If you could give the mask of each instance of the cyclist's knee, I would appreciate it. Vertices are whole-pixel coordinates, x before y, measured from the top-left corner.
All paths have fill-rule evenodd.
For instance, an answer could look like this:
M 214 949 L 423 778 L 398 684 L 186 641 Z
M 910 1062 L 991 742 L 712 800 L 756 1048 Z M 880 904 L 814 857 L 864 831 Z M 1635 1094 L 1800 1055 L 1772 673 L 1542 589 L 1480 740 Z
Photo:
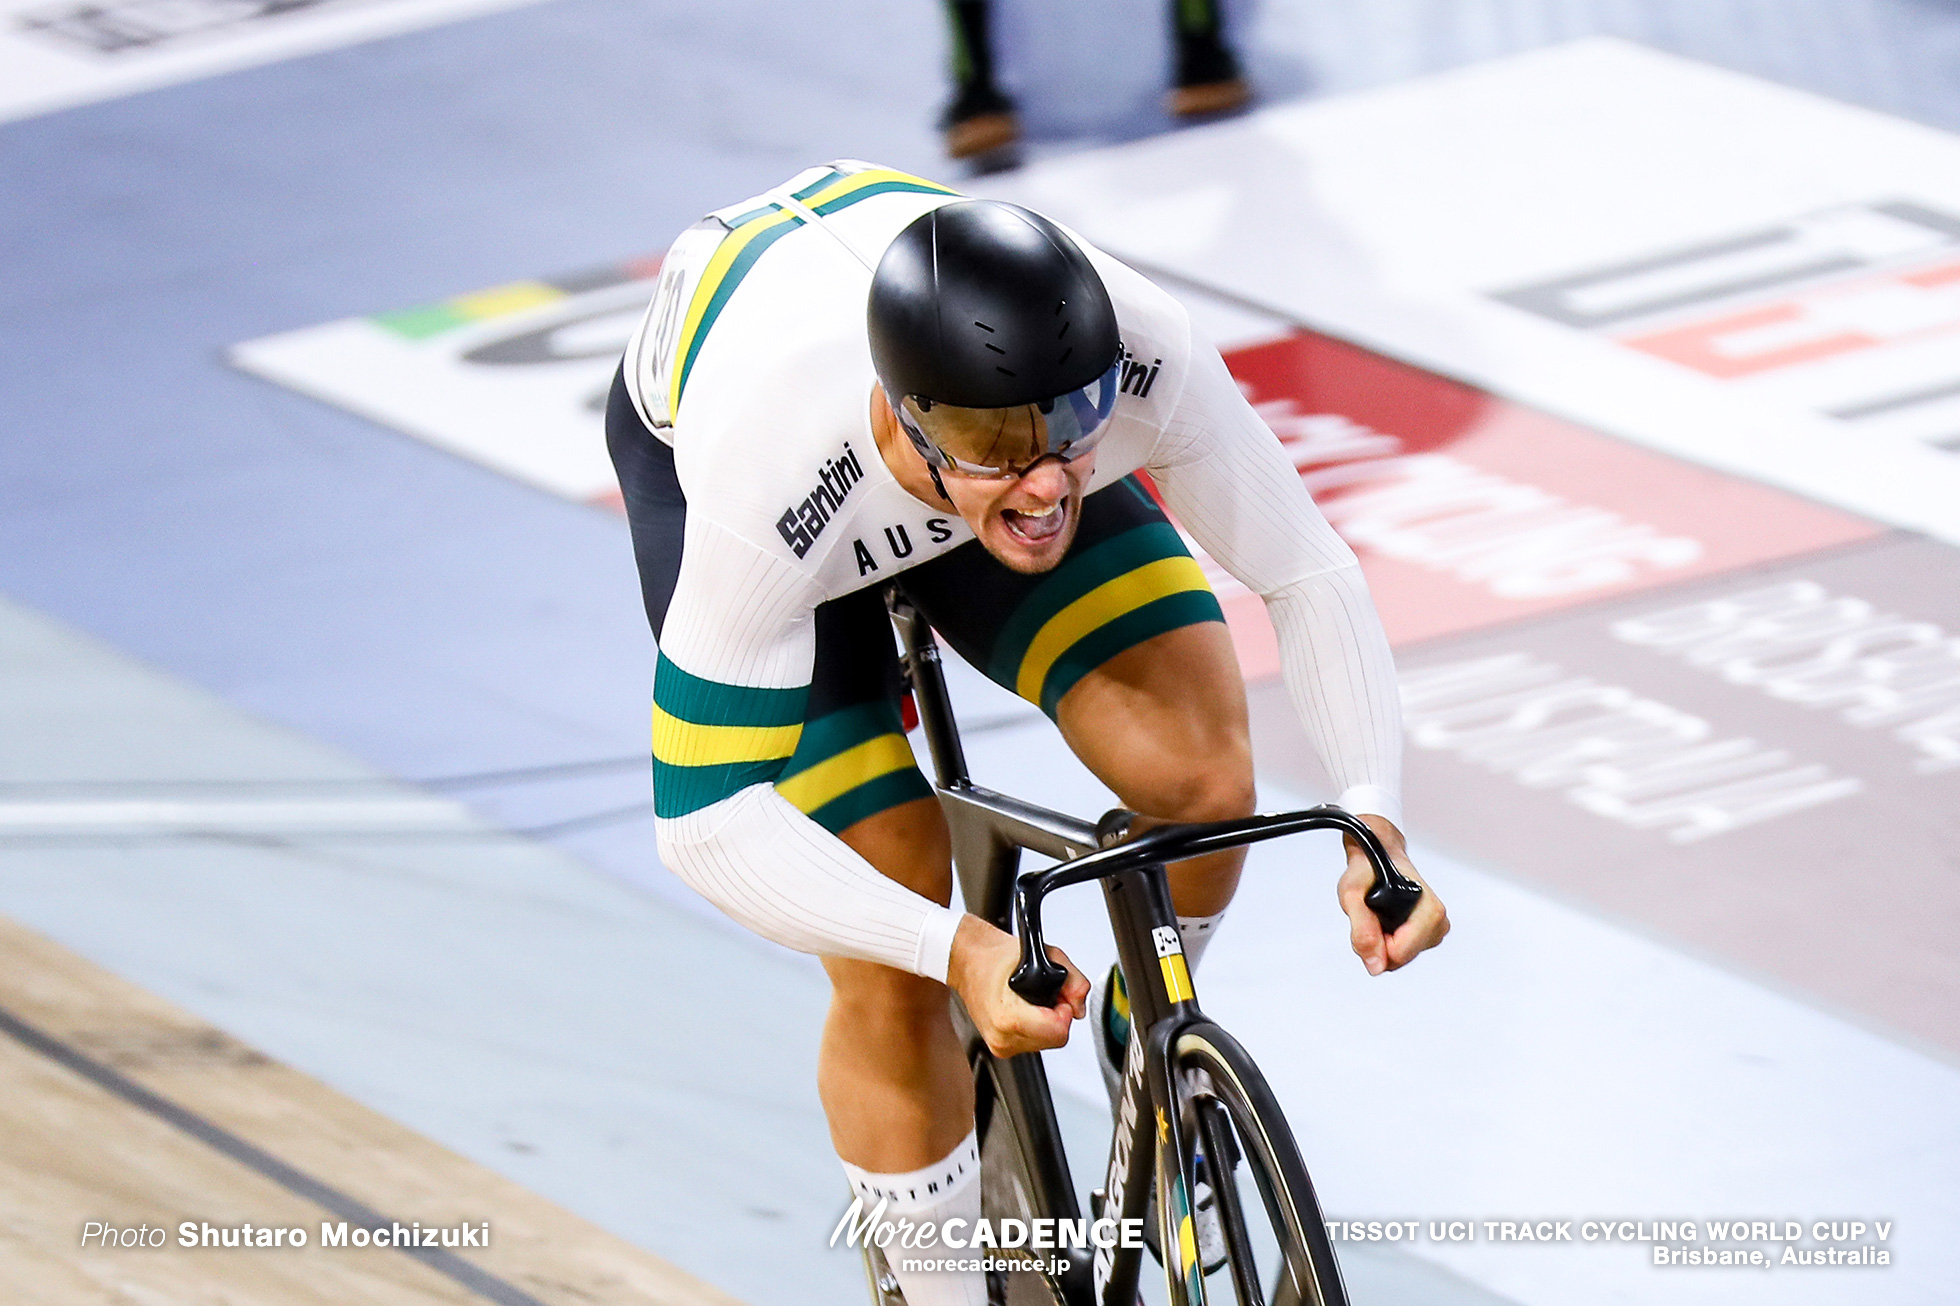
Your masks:
M 1245 756 L 1228 756 L 1192 760 L 1192 764 L 1178 769 L 1175 774 L 1160 780 L 1150 814 L 1170 820 L 1198 822 L 1235 819 L 1252 814 L 1256 806 L 1256 789 L 1251 759 L 1248 752 Z

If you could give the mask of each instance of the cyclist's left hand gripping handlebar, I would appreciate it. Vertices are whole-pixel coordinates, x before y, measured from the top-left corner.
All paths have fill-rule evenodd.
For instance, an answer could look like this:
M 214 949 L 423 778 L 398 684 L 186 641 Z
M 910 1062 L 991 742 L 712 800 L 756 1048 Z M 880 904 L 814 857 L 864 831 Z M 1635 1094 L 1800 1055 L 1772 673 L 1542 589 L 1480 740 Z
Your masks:
M 1376 833 L 1362 821 L 1356 820 L 1357 829 L 1347 832 L 1363 847 L 1375 871 L 1374 883 L 1364 896 L 1364 901 L 1379 920 L 1384 935 L 1391 935 L 1409 919 L 1423 895 L 1422 886 L 1398 869 Z

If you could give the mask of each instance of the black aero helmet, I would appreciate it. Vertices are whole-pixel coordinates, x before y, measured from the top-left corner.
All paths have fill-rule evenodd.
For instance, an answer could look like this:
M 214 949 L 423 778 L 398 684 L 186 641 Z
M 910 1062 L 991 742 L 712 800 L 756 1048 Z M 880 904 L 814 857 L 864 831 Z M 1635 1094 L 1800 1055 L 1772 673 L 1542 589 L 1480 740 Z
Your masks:
M 1096 382 L 1114 365 L 1121 345 L 1113 305 L 1098 273 L 1075 243 L 1053 223 L 1029 210 L 998 201 L 960 200 L 925 213 L 898 234 L 879 261 L 869 294 L 868 333 L 874 367 L 892 396 L 914 396 L 962 408 L 1001 408 L 1041 403 Z

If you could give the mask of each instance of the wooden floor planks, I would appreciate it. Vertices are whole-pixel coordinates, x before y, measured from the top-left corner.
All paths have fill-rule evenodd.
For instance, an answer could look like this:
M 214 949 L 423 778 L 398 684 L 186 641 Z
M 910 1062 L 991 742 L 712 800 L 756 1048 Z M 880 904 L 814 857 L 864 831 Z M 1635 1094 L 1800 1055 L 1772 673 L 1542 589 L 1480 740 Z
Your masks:
M 0 917 L 0 1298 L 27 1306 L 318 1306 L 505 1302 L 513 1306 L 738 1306 L 728 1295 L 254 1050 L 12 922 Z M 490 1247 L 417 1257 L 394 1249 L 321 1247 L 321 1227 L 363 1210 L 424 1227 L 490 1222 Z M 179 1222 L 304 1228 L 306 1248 L 186 1249 L 176 1243 Z M 114 1227 L 163 1226 L 162 1248 L 82 1248 L 82 1228 L 91 1219 Z

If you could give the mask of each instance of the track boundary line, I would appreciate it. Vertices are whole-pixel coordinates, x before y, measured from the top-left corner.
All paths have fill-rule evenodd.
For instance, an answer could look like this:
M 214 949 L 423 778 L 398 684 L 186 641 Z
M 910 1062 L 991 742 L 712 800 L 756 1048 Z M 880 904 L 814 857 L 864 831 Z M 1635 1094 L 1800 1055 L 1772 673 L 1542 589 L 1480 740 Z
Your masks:
M 119 1098 L 317 1206 L 351 1223 L 373 1230 L 400 1223 L 298 1169 L 256 1145 L 151 1090 L 0 1008 L 0 1031 Z M 444 1248 L 394 1248 L 498 1306 L 547 1306 L 539 1299 Z

